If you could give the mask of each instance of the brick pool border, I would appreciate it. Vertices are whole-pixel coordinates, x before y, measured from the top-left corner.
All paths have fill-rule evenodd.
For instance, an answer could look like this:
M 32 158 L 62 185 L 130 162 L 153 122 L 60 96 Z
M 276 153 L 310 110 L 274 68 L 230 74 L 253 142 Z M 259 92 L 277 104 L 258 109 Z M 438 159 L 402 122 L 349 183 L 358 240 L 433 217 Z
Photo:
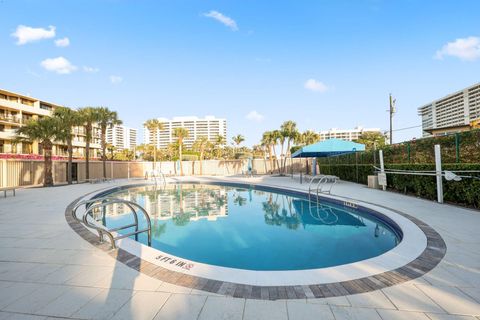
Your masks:
M 268 300 L 289 299 L 321 298 L 334 297 L 363 293 L 378 290 L 412 280 L 422 276 L 436 267 L 446 254 L 446 244 L 440 235 L 429 225 L 418 219 L 400 211 L 375 204 L 392 211 L 408 219 L 420 228 L 427 238 L 427 245 L 423 252 L 415 259 L 409 263 L 397 269 L 358 279 L 340 282 L 324 284 L 272 286 L 247 285 L 204 278 L 170 270 L 144 260 L 122 249 L 112 249 L 108 242 L 101 243 L 96 235 L 72 217 L 72 208 L 84 197 L 74 200 L 66 209 L 65 214 L 66 221 L 75 232 L 85 240 L 107 253 L 118 261 L 146 275 L 165 282 L 181 286 L 217 294 L 241 298 Z

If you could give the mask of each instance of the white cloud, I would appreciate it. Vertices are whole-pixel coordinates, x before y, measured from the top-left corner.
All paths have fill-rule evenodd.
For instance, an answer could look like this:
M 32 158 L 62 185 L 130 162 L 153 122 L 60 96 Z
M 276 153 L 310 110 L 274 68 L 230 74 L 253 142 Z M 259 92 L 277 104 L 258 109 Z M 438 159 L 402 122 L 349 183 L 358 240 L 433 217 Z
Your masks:
M 55 40 L 55 45 L 58 47 L 65 47 L 69 46 L 70 42 L 69 38 L 67 37 L 64 38 Z
M 208 17 L 216 20 L 235 31 L 239 30 L 238 29 L 237 23 L 231 18 L 217 11 L 213 10 L 209 12 L 204 14 L 205 17 Z
M 250 111 L 246 116 L 246 119 L 257 122 L 259 122 L 263 121 L 264 117 L 263 115 L 259 113 L 255 110 L 252 110 L 254 111 Z
M 442 59 L 446 56 L 452 56 L 460 59 L 466 61 L 472 61 L 480 59 L 480 38 L 471 36 L 466 38 L 460 38 L 446 44 L 441 49 L 436 52 L 435 59 Z
M 59 74 L 69 74 L 74 71 L 78 68 L 69 62 L 66 58 L 62 57 L 56 57 L 58 58 L 54 58 L 46 59 L 41 62 L 41 66 L 47 70 L 48 71 L 55 72 Z
M 91 73 L 95 73 L 99 71 L 99 69 L 94 67 L 84 66 L 82 67 L 84 68 L 82 68 L 84 72 Z
M 330 89 L 329 88 L 329 87 L 322 82 L 314 79 L 309 79 L 305 82 L 304 86 L 306 89 L 317 92 L 323 93 Z
M 23 25 L 19 25 L 14 33 L 11 34 L 12 37 L 17 38 L 17 45 L 23 45 L 27 43 L 55 37 L 55 26 L 49 26 L 48 29 L 42 28 L 36 28 L 30 27 Z
M 117 84 L 122 82 L 123 80 L 123 78 L 119 76 L 111 75 L 110 78 L 111 83 L 113 84 Z

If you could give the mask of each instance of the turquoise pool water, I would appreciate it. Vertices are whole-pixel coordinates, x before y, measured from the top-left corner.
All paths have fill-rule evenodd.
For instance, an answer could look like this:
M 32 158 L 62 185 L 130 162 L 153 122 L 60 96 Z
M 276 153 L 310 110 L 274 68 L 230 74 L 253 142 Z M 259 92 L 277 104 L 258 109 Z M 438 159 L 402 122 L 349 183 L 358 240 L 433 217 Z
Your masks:
M 336 266 L 375 257 L 395 247 L 400 240 L 393 228 L 371 215 L 356 209 L 328 202 L 311 202 L 303 196 L 238 187 L 202 184 L 177 184 L 168 186 L 164 189 L 157 189 L 152 186 L 135 187 L 112 193 L 113 196 L 137 202 L 149 212 L 152 220 L 152 247 L 182 258 L 213 265 L 252 270 L 300 270 Z M 116 227 L 134 221 L 127 208 L 120 205 L 111 205 L 105 215 L 95 217 L 108 227 Z M 146 243 L 146 235 L 140 235 L 137 240 Z

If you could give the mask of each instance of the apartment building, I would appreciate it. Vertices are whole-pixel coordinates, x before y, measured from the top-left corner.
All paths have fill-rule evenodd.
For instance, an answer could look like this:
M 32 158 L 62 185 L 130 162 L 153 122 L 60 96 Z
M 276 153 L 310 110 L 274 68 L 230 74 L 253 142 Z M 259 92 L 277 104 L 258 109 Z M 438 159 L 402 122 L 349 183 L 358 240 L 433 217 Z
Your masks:
M 320 137 L 320 141 L 331 139 L 339 139 L 343 140 L 352 141 L 357 140 L 364 133 L 371 132 L 383 134 L 379 128 L 365 128 L 358 126 L 353 129 L 340 129 L 334 128 L 327 130 L 319 132 Z
M 40 119 L 44 117 L 50 117 L 55 109 L 58 105 L 27 96 L 0 89 L 0 154 L 4 153 L 9 154 L 42 154 L 43 152 L 38 142 L 13 144 L 13 141 L 16 136 L 16 129 L 22 126 L 30 120 Z M 72 130 L 74 135 L 73 142 L 73 148 L 74 156 L 81 157 L 85 156 L 85 131 L 84 127 L 77 127 Z M 91 154 L 95 157 L 100 149 L 100 129 L 95 127 L 92 134 L 93 138 L 90 145 L 92 150 Z M 60 142 L 56 142 L 53 148 L 53 155 L 60 156 L 67 156 L 67 148 L 65 144 Z
M 116 149 L 121 150 L 127 149 L 128 150 L 135 150 L 137 143 L 137 129 L 131 128 L 121 125 L 116 125 L 110 128 L 107 128 L 106 139 L 109 144 L 113 145 Z
M 214 142 L 217 137 L 220 136 L 227 137 L 227 126 L 226 119 L 220 119 L 213 116 L 208 116 L 201 118 L 192 116 L 190 117 L 175 117 L 171 119 L 161 118 L 157 119 L 164 124 L 164 129 L 151 132 L 144 125 L 144 140 L 145 144 L 149 144 L 153 142 L 157 141 L 157 148 L 167 148 L 168 145 L 176 141 L 174 134 L 174 128 L 186 128 L 189 132 L 189 137 L 184 140 L 184 146 L 187 148 L 191 148 L 194 142 L 201 137 L 207 137 L 210 141 Z
M 464 89 L 453 93 L 418 108 L 418 113 L 422 119 L 422 128 L 424 137 L 431 136 L 443 135 L 456 132 L 466 131 L 475 128 L 480 128 L 480 82 Z

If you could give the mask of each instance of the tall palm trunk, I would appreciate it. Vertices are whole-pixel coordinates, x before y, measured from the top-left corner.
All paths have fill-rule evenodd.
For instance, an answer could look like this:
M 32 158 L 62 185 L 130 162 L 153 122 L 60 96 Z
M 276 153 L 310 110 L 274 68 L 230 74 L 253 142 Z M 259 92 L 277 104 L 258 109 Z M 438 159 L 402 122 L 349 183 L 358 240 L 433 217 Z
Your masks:
M 106 162 L 107 158 L 106 151 L 106 128 L 107 127 L 103 126 L 101 128 L 101 139 L 102 157 L 103 174 L 103 178 L 107 178 L 106 175 Z
M 85 127 L 86 131 L 86 143 L 85 154 L 85 158 L 86 170 L 85 168 L 86 176 L 87 181 L 90 177 L 89 163 L 90 151 L 90 145 L 92 126 L 91 124 L 87 124 Z
M 72 176 L 73 156 L 73 150 L 72 141 L 71 137 L 67 139 L 68 158 L 67 169 L 67 178 L 68 184 L 72 184 L 72 180 L 73 180 Z
M 284 160 L 283 166 L 284 170 L 284 174 L 286 173 L 286 169 L 287 155 L 288 154 L 290 149 L 291 139 L 288 139 L 287 143 L 287 147 L 285 156 L 283 162 Z
M 179 153 L 180 169 L 180 175 L 183 176 L 183 172 L 182 155 L 182 148 L 183 140 L 179 140 Z
M 284 152 L 284 141 L 282 141 L 281 146 L 281 156 L 285 157 Z M 281 159 L 281 163 L 282 165 L 281 170 L 281 174 L 284 174 L 284 169 L 283 165 L 284 165 L 283 159 Z
M 52 147 L 53 145 L 51 141 L 45 141 L 44 143 L 43 141 L 44 153 L 44 187 L 45 187 L 53 186 L 53 181 L 52 166 L 53 168 L 52 159 Z
M 278 173 L 280 174 L 280 165 L 278 157 L 277 157 L 275 145 L 273 145 L 273 149 L 275 158 L 276 160 Z
M 273 174 L 274 165 L 272 155 L 273 157 L 272 146 L 270 143 L 269 148 L 269 154 L 270 170 L 270 174 Z
M 157 156 L 157 151 L 156 144 L 155 142 L 154 149 L 154 158 L 153 169 L 155 172 L 156 168 Z
M 200 175 L 204 174 L 203 173 L 203 161 L 204 151 L 205 150 L 201 149 L 200 154 Z

